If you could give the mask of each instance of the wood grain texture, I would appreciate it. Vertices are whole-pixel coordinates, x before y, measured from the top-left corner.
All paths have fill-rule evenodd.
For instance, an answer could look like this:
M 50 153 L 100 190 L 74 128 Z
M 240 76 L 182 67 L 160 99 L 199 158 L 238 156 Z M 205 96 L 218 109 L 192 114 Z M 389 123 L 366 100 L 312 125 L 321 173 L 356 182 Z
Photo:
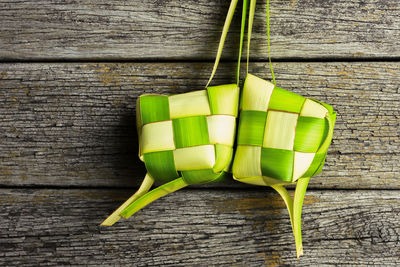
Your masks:
M 212 60 L 215 56 L 220 33 L 230 1 L 203 0 L 173 1 L 145 1 L 135 0 L 129 1 L 79 0 L 75 1 L 45 0 L 34 0 L 20 1 L 0 0 L 0 60 L 53 60 L 74 59 L 85 60 L 110 59 L 191 59 Z M 328 57 L 347 58 L 400 57 L 400 21 L 398 0 L 302 0 L 273 0 L 271 4 L 271 31 L 273 58 L 324 58 Z M 255 19 L 254 40 L 252 47 L 252 57 L 266 59 L 265 0 L 258 3 Z M 235 58 L 239 28 L 240 12 L 236 12 L 232 28 L 226 47 L 224 58 Z
M 0 194 L 0 265 L 31 266 L 45 265 L 60 266 L 66 265 L 139 266 L 159 265 L 174 266 L 208 266 L 213 265 L 236 266 L 265 266 L 292 265 L 307 266 L 345 264 L 356 265 L 398 266 L 400 261 L 400 195 L 395 191 L 351 191 L 312 191 L 307 194 L 303 211 L 303 224 L 304 256 L 297 260 L 295 256 L 295 248 L 288 215 L 282 200 L 273 191 L 182 190 L 157 201 L 138 213 L 135 217 L 119 222 L 115 226 L 108 228 L 98 226 L 104 217 L 128 197 L 129 192 L 121 190 L 13 190 L 1 189 Z
M 104 186 L 137 186 L 144 175 L 144 166 L 137 157 L 137 142 L 135 124 L 135 104 L 137 96 L 143 93 L 179 93 L 203 88 L 211 69 L 211 65 L 202 63 L 118 64 L 78 64 L 74 63 L 58 64 L 0 64 L 0 149 L 0 185 Z M 400 63 L 285 63 L 275 64 L 278 85 L 289 90 L 330 103 L 338 112 L 333 141 L 323 173 L 311 180 L 310 186 L 316 188 L 400 188 L 400 87 Z M 233 82 L 234 65 L 223 64 L 217 74 L 214 84 Z M 252 73 L 265 78 L 268 71 L 266 64 L 258 63 L 251 66 Z M 231 182 L 221 186 L 245 186 Z

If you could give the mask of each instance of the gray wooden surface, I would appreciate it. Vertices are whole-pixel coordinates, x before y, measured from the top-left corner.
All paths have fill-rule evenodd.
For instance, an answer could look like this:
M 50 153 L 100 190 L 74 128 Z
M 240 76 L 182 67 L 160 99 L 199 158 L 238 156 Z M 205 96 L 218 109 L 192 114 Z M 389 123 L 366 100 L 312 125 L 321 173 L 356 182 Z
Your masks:
M 2 26 L 0 32 L 0 58 L 5 60 L 22 59 L 30 60 L 57 59 L 156 59 L 214 59 L 220 32 L 230 1 L 202 0 L 173 1 L 153 0 L 149 1 L 137 0 L 126 1 L 84 0 L 71 1 L 37 0 L 18 1 L 0 0 L 0 18 Z M 277 0 L 271 2 L 271 31 L 273 56 L 277 58 L 295 57 L 300 58 L 330 57 L 341 58 L 366 58 L 383 57 L 387 58 L 400 57 L 400 38 L 399 27 L 400 21 L 398 0 Z M 265 1 L 258 1 L 252 53 L 257 58 L 266 58 L 266 44 Z M 240 12 L 237 12 L 232 32 L 237 33 L 229 37 L 226 47 L 227 56 L 237 49 Z
M 0 183 L 9 185 L 108 186 L 137 186 L 141 181 L 145 171 L 137 156 L 137 143 L 134 117 L 136 98 L 143 93 L 170 93 L 183 92 L 203 88 L 211 69 L 211 65 L 202 63 L 107 63 L 27 64 L 0 64 L 2 76 L 0 87 L 0 111 L 3 120 L 0 128 L 3 135 L 1 139 L 5 157 L 0 157 L 2 179 Z M 400 152 L 399 130 L 400 126 L 400 64 L 396 62 L 354 63 L 337 62 L 333 63 L 284 63 L 274 64 L 279 85 L 300 94 L 322 100 L 333 105 L 338 112 L 335 135 L 323 173 L 311 181 L 310 186 L 316 188 L 373 188 L 400 189 Z M 214 84 L 233 82 L 234 64 L 222 64 Z M 267 66 L 263 63 L 252 64 L 251 72 L 267 78 Z M 226 183 L 221 186 L 242 186 L 235 183 Z
M 112 229 L 98 226 L 99 222 L 121 202 L 129 196 L 130 191 L 93 189 L 87 190 L 12 190 L 2 189 L 0 199 L 0 221 L 1 237 L 0 265 L 7 264 L 31 266 L 44 265 L 126 265 L 145 266 L 152 265 L 187 266 L 206 266 L 213 265 L 236 266 L 274 266 L 287 264 L 303 266 L 345 264 L 360 265 L 393 265 L 399 262 L 400 248 L 400 196 L 397 191 L 353 190 L 340 191 L 312 190 L 306 195 L 303 219 L 304 256 L 297 260 L 287 211 L 281 199 L 270 190 L 247 191 L 225 190 L 185 190 L 169 196 L 141 211 L 131 220 L 118 222 Z
M 136 1 L 49 1 L 18 1 L 0 0 L 0 266 L 61 266 L 65 265 L 124 266 L 168 265 L 173 266 L 271 266 L 288 265 L 311 266 L 323 265 L 400 266 L 400 5 L 397 0 L 303 0 L 271 0 L 271 22 L 272 52 L 278 85 L 289 90 L 330 103 L 338 112 L 333 140 L 323 173 L 311 180 L 303 212 L 304 256 L 297 261 L 288 214 L 278 195 L 268 188 L 251 187 L 231 181 L 181 190 L 152 204 L 132 218 L 118 223 L 110 229 L 97 225 L 135 190 L 146 171 L 138 159 L 134 112 L 136 98 L 143 93 L 179 93 L 203 88 L 208 78 L 229 1 Z M 266 55 L 265 1 L 258 1 L 252 56 L 251 73 L 270 79 Z M 234 61 L 240 17 L 236 14 L 223 58 Z M 213 84 L 233 82 L 235 67 L 233 63 L 223 62 Z

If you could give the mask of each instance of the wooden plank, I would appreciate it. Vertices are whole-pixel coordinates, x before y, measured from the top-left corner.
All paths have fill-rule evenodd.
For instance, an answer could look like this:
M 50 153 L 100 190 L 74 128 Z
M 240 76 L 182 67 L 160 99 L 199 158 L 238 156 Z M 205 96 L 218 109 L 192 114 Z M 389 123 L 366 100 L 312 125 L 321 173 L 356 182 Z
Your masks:
M 70 1 L 34 0 L 20 1 L 0 0 L 0 60 L 12 60 L 16 59 L 31 60 L 90 59 L 192 59 L 211 60 L 215 56 L 220 33 L 230 1 L 203 0 L 173 1 L 143 1 L 135 0 L 128 2 L 120 0 L 112 1 L 87 0 Z M 288 58 L 365 57 L 399 57 L 400 23 L 398 0 L 315 1 L 311 0 L 298 1 L 280 0 L 271 2 L 271 32 L 273 56 L 277 58 Z M 255 20 L 254 39 L 251 55 L 257 58 L 266 58 L 266 40 L 265 1 L 258 3 Z M 231 59 L 235 58 L 241 12 L 237 12 L 232 29 L 233 34 L 229 37 L 224 56 Z
M 135 104 L 137 96 L 143 93 L 179 93 L 203 88 L 211 69 L 211 64 L 195 63 L 171 63 L 149 64 L 145 63 L 97 64 L 0 64 L 0 150 L 0 185 L 104 186 L 137 186 L 144 175 L 144 165 L 138 160 L 135 121 Z M 333 105 L 338 112 L 334 138 L 323 174 L 312 179 L 310 186 L 316 188 L 400 188 L 400 137 L 400 98 L 399 83 L 400 63 L 380 62 L 365 62 L 361 63 L 275 63 L 278 85 L 306 96 L 319 99 Z M 224 63 L 218 72 L 214 84 L 233 82 L 234 65 Z M 252 73 L 265 77 L 268 72 L 266 64 L 258 63 L 251 66 Z M 233 182 L 221 186 L 244 186 Z
M 331 191 L 327 190 L 307 192 L 303 213 L 303 224 L 304 256 L 297 260 L 288 214 L 281 199 L 273 191 L 205 190 L 182 190 L 155 202 L 130 219 L 119 222 L 110 229 L 98 226 L 104 217 L 121 203 L 130 193 L 122 190 L 13 190 L 1 189 L 0 194 L 0 265 L 36 266 L 41 265 L 104 265 L 108 266 L 125 265 L 146 266 L 150 265 L 187 266 L 223 265 L 232 266 L 266 266 L 288 265 L 313 266 L 342 264 L 347 265 L 361 265 L 398 266 L 400 251 L 400 191 Z

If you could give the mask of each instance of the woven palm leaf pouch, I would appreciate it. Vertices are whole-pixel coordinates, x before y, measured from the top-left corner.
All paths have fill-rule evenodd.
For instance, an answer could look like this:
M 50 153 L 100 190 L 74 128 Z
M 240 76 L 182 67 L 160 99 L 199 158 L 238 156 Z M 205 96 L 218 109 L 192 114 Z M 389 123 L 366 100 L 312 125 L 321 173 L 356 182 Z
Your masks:
M 310 177 L 320 173 L 323 167 L 328 148 L 332 139 L 336 113 L 330 105 L 294 93 L 283 89 L 275 85 L 275 77 L 270 63 L 274 84 L 248 73 L 245 81 L 241 98 L 237 145 L 232 171 L 234 179 L 241 182 L 255 185 L 270 186 L 276 190 L 282 197 L 288 209 L 294 234 L 297 253 L 298 258 L 303 252 L 301 234 L 301 211 L 305 193 Z M 251 0 L 250 5 L 248 25 L 248 49 L 247 58 L 249 58 L 249 50 L 256 0 Z M 296 183 L 294 197 L 292 198 L 284 186 Z M 269 4 L 267 0 L 268 55 L 270 60 L 269 45 Z
M 230 168 L 233 157 L 233 147 L 236 129 L 236 120 L 238 112 L 239 90 L 239 71 L 237 71 L 237 83 L 208 87 L 217 69 L 226 37 L 238 0 L 232 0 L 224 25 L 213 70 L 205 90 L 173 95 L 165 95 L 147 94 L 139 96 L 136 107 L 137 127 L 139 142 L 139 156 L 146 166 L 147 173 L 139 190 L 107 218 L 101 225 L 111 226 L 122 217 L 128 218 L 144 207 L 157 199 L 170 193 L 192 184 L 201 184 L 219 181 L 223 179 Z M 155 181 L 164 184 L 148 192 Z M 240 36 L 240 52 L 243 42 L 243 34 Z

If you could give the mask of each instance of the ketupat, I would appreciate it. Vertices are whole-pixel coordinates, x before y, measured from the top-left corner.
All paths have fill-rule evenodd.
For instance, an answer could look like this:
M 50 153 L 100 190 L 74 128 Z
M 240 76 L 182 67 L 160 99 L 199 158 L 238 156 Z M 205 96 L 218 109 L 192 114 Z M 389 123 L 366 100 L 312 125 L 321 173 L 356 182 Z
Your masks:
M 329 105 L 291 93 L 248 73 L 244 86 L 239 120 L 238 145 L 236 151 L 232 170 L 234 179 L 246 183 L 273 187 L 283 198 L 288 208 L 292 223 L 298 256 L 302 255 L 301 234 L 301 208 L 306 188 L 310 177 L 321 172 L 329 145 L 332 139 L 333 130 L 336 114 Z M 293 201 L 283 186 L 297 181 L 297 185 Z M 263 100 L 247 102 L 247 98 Z
M 121 213 L 122 217 L 128 218 L 141 208 L 160 197 L 191 184 L 199 184 L 213 182 L 218 182 L 229 168 L 233 154 L 233 148 L 239 91 L 237 84 L 228 84 L 219 86 L 209 87 L 205 90 L 170 96 L 156 95 L 142 95 L 138 100 L 137 110 L 138 114 L 138 129 L 140 142 L 139 155 L 146 165 L 147 175 L 157 181 L 167 183 L 145 195 L 125 208 Z M 163 111 L 158 112 L 163 116 L 154 115 L 154 104 L 160 105 L 163 101 Z
M 148 172 L 139 190 L 109 217 L 101 225 L 112 225 L 122 216 L 127 218 L 151 202 L 169 193 L 191 184 L 218 181 L 228 170 L 232 156 L 232 150 L 237 112 L 237 105 L 240 62 L 248 0 L 244 0 L 238 66 L 236 78 L 237 84 L 210 87 L 205 90 L 174 96 L 144 95 L 139 98 L 137 108 L 138 131 L 140 142 L 140 158 L 145 162 Z M 246 77 L 240 105 L 240 113 L 238 143 L 233 166 L 233 175 L 236 180 L 246 183 L 273 187 L 282 197 L 289 211 L 296 245 L 297 256 L 302 255 L 301 224 L 301 210 L 305 193 L 310 177 L 321 172 L 332 137 L 336 115 L 331 106 L 313 99 L 308 99 L 275 86 L 275 77 L 273 72 L 270 54 L 269 25 L 269 1 L 267 0 L 267 21 L 268 55 L 273 80 L 273 84 L 250 74 Z M 221 38 L 215 63 L 208 85 L 211 81 L 217 68 L 225 38 L 237 1 L 232 0 Z M 249 16 L 247 54 L 247 74 L 249 63 L 249 50 L 256 0 L 251 0 Z M 297 182 L 294 198 L 292 200 L 284 185 Z M 167 183 L 147 193 L 155 180 Z
M 234 179 L 245 183 L 257 185 L 270 186 L 276 190 L 282 197 L 288 209 L 295 239 L 297 257 L 301 256 L 303 252 L 301 233 L 301 213 L 304 196 L 310 177 L 321 172 L 330 143 L 332 139 L 336 113 L 330 105 L 292 93 L 276 86 L 270 55 L 269 57 L 270 67 L 274 84 L 250 74 L 247 74 L 240 102 L 239 127 L 237 147 L 232 170 Z M 249 58 L 249 48 L 256 1 L 251 0 L 250 5 L 248 30 L 247 61 Z M 283 185 L 297 183 L 293 199 Z M 270 51 L 269 40 L 269 1 L 267 0 L 267 20 L 268 56 Z
M 143 95 L 138 98 L 136 109 L 137 113 L 137 122 L 139 141 L 139 157 L 146 164 L 147 173 L 139 190 L 107 218 L 101 225 L 111 226 L 122 217 L 128 218 L 145 206 L 157 199 L 191 184 L 197 184 L 217 182 L 224 178 L 231 165 L 233 157 L 233 150 L 236 128 L 236 119 L 238 112 L 239 88 L 239 70 L 236 77 L 237 83 L 217 86 L 208 87 L 217 69 L 225 40 L 238 0 L 232 0 L 227 15 L 220 40 L 217 55 L 211 76 L 207 84 L 207 89 L 188 93 L 169 96 L 161 95 Z M 155 181 L 166 183 L 161 186 L 148 192 Z M 242 33 L 240 37 L 240 51 L 242 50 L 243 36 L 244 29 L 242 24 Z M 237 69 L 240 70 L 240 56 Z

